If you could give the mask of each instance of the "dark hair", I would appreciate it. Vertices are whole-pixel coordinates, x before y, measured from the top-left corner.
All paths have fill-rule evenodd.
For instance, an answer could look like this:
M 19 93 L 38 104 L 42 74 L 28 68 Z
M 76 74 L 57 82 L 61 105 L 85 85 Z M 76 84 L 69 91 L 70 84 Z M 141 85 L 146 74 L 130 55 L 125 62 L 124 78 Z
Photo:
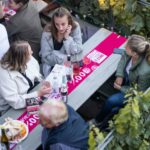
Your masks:
M 128 40 L 127 42 L 127 46 L 133 51 L 137 53 L 139 55 L 144 55 L 146 58 L 148 63 L 150 64 L 150 43 L 146 41 L 147 40 L 143 37 L 139 35 L 131 35 Z
M 24 5 L 28 3 L 30 1 L 28 0 L 14 0 L 14 1 L 16 4 L 21 3 Z
M 9 49 L 2 58 L 1 61 L 1 66 L 6 69 L 14 70 L 19 71 L 24 71 L 26 68 L 27 61 L 29 60 L 29 49 L 28 51 L 29 46 L 28 42 L 24 41 L 17 41 L 11 44 Z
M 72 27 L 72 30 L 75 29 L 76 25 L 76 23 L 73 19 L 70 13 L 67 9 L 63 7 L 60 7 L 56 9 L 53 13 L 50 26 L 48 27 L 55 39 L 57 39 L 57 29 L 55 25 L 54 18 L 56 17 L 60 17 L 67 16 L 69 25 L 73 26 Z

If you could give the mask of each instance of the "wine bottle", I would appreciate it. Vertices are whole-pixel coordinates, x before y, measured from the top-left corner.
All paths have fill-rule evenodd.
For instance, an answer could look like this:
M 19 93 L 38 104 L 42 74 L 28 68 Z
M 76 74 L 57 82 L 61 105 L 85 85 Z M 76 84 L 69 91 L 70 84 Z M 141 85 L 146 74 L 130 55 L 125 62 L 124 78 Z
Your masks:
M 5 129 L 1 128 L 3 129 L 0 129 L 0 150 L 9 150 L 9 142 L 7 137 L 5 133 Z

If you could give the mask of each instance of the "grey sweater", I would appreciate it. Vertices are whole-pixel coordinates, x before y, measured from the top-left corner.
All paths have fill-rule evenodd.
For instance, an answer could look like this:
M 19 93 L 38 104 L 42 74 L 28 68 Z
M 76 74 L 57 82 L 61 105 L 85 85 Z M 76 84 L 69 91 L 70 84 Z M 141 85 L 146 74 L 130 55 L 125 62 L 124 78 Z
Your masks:
M 28 41 L 31 46 L 31 47 L 33 51 L 33 55 L 38 61 L 39 59 L 40 42 L 41 38 L 43 29 L 42 28 L 40 20 L 38 11 L 36 10 L 32 1 L 31 1 L 27 4 L 26 4 L 19 10 L 17 12 L 14 16 L 10 18 L 10 20 L 5 23 L 6 28 L 8 33 L 9 39 L 11 39 L 12 43 L 14 41 L 21 40 Z
M 51 67 L 55 65 L 56 64 L 63 64 L 63 63 L 66 58 L 67 54 L 70 54 L 72 57 L 73 60 L 76 55 L 81 55 L 78 57 L 81 57 L 82 49 L 82 39 L 81 30 L 79 25 L 78 22 L 76 28 L 72 31 L 69 37 L 64 41 L 63 40 L 63 45 L 61 49 L 60 50 L 56 50 L 54 49 L 54 45 L 52 36 L 51 32 L 43 32 L 41 42 L 41 48 L 40 53 L 39 53 L 42 59 L 43 70 L 44 76 L 47 76 L 49 74 Z

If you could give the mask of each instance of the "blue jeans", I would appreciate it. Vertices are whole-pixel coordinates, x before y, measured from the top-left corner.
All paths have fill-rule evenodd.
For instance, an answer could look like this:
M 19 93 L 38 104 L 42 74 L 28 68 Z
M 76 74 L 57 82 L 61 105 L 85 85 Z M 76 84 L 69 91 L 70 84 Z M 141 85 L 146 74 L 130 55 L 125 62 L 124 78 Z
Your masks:
M 102 109 L 96 117 L 97 118 L 95 118 L 97 122 L 102 122 L 108 115 L 117 113 L 120 108 L 123 107 L 124 103 L 123 102 L 125 101 L 124 94 L 122 92 L 118 92 L 120 93 L 117 93 L 109 97 L 106 101 Z

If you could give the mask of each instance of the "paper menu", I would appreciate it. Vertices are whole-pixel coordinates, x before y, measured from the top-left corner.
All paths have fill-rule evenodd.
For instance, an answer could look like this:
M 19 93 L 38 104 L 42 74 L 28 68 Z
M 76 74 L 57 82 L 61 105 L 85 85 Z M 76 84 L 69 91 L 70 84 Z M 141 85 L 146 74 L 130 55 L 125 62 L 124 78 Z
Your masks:
M 53 78 L 56 77 L 57 78 L 57 82 L 59 83 L 57 83 L 60 88 L 62 84 L 62 76 L 66 74 L 65 66 L 56 64 L 50 74 L 47 76 L 46 81 L 50 82 L 50 83 L 53 88 Z

